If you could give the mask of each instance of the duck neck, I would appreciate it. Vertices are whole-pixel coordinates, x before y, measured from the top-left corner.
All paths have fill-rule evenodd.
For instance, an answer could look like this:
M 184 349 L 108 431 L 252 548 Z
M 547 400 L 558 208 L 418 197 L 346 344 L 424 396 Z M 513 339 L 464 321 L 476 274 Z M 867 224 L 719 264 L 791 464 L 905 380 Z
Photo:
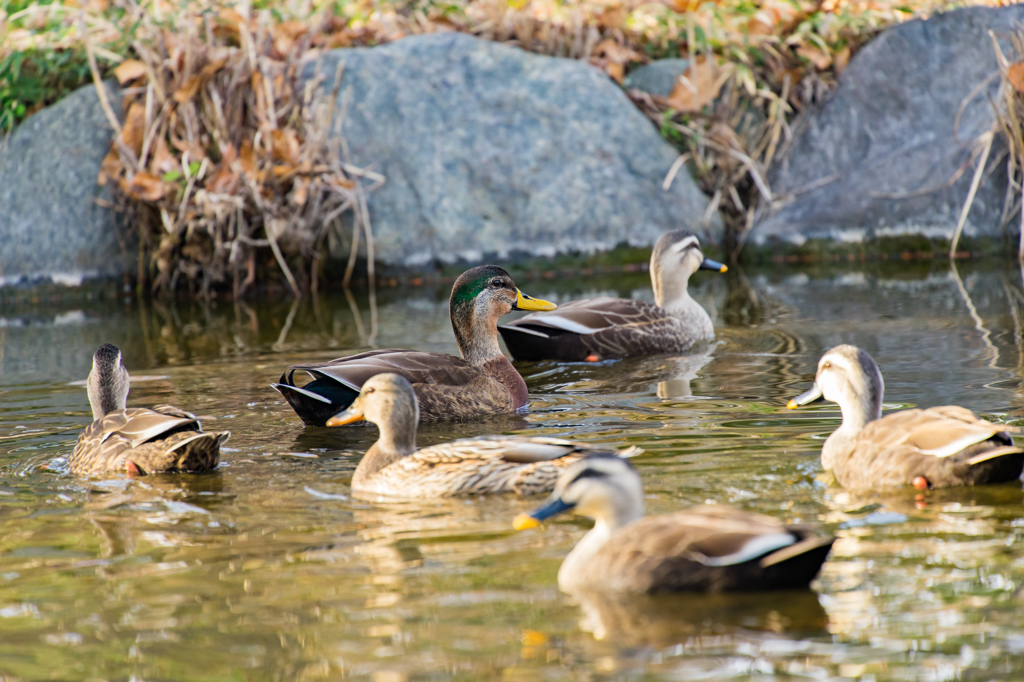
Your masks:
M 685 314 L 698 306 L 688 293 L 688 286 L 689 274 L 677 268 L 667 271 L 660 267 L 653 254 L 650 266 L 650 272 L 656 305 L 675 315 Z
M 857 396 L 850 396 L 839 403 L 843 419 L 840 429 L 846 433 L 853 435 L 860 432 L 868 423 L 881 418 L 881 408 L 882 396 L 867 393 Z
M 484 296 L 471 301 L 452 305 L 450 315 L 456 340 L 462 357 L 476 367 L 481 367 L 490 360 L 503 356 L 498 342 L 497 319 Z
M 87 391 L 94 420 L 98 420 L 112 412 L 126 409 L 127 388 L 126 383 L 115 371 L 120 368 L 106 367 L 93 367 L 87 382 Z
M 620 528 L 642 518 L 644 513 L 642 500 L 634 500 L 629 503 L 613 510 L 606 514 L 595 515 L 595 525 L 576 545 L 565 558 L 558 574 L 559 585 L 564 590 L 569 591 L 576 586 L 593 558 Z
M 365 454 L 359 463 L 353 477 L 352 488 L 356 490 L 365 488 L 367 482 L 388 466 L 414 453 L 416 449 L 415 441 L 416 423 L 404 424 L 404 428 L 382 428 L 378 439 Z

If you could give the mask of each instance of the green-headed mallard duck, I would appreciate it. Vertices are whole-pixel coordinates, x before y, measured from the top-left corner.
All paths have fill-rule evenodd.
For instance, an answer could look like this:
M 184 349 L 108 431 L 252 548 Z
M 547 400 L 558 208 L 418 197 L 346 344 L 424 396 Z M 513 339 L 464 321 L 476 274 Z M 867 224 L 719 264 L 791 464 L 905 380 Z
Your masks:
M 522 294 L 506 271 L 497 265 L 474 267 L 462 274 L 453 285 L 450 301 L 450 316 L 461 358 L 446 354 L 394 349 L 372 351 L 321 363 L 293 365 L 282 376 L 280 382 L 271 386 L 280 391 L 306 425 L 324 426 L 331 417 L 341 412 L 351 404 L 368 378 L 381 373 L 399 373 L 411 382 L 419 400 L 421 420 L 434 420 L 513 412 L 527 406 L 529 397 L 525 382 L 500 349 L 497 337 L 497 320 L 513 310 L 552 310 L 556 305 Z M 293 375 L 297 369 L 309 373 L 314 380 L 300 388 L 294 384 Z
M 418 418 L 417 395 L 412 384 L 404 377 L 394 374 L 377 374 L 365 382 L 360 393 L 347 410 L 328 421 L 332 427 L 364 419 L 378 425 L 380 435 L 358 464 L 351 483 L 353 491 L 395 497 L 437 498 L 461 495 L 512 492 L 523 495 L 551 491 L 562 470 L 586 454 L 605 451 L 568 440 L 538 437 L 498 436 L 457 440 L 417 450 L 416 437 Z M 625 457 L 636 453 L 636 448 L 622 452 Z
M 563 471 L 546 504 L 515 519 L 514 526 L 517 530 L 534 527 L 547 518 L 568 510 L 594 519 L 596 523 L 565 558 L 558 573 L 559 587 L 567 592 L 652 593 L 695 591 L 718 592 L 805 588 L 817 574 L 836 538 L 818 535 L 805 526 L 788 525 L 770 517 L 748 513 L 723 506 L 705 506 L 655 517 L 644 517 L 643 490 L 639 475 L 627 461 L 617 457 L 593 456 L 578 461 Z
M 512 356 L 517 360 L 545 360 L 588 361 L 664 353 L 686 353 L 697 343 L 714 340 L 713 324 L 707 313 L 688 293 L 688 278 L 700 268 L 726 272 L 726 266 L 704 257 L 697 237 L 687 230 L 674 230 L 661 236 L 654 247 L 650 262 L 650 273 L 656 304 L 633 300 L 607 297 L 575 301 L 560 306 L 556 312 L 530 314 L 498 328 Z
M 814 386 L 789 402 L 788 407 L 792 409 L 823 399 L 840 404 L 843 422 L 824 443 L 821 459 L 823 468 L 833 472 L 838 483 L 844 487 L 860 489 L 907 485 L 921 489 L 1011 481 L 1019 479 L 1024 465 L 1024 450 L 1014 446 L 1010 433 L 1020 429 L 979 420 L 970 410 L 955 406 L 903 410 L 881 417 L 884 384 L 879 369 L 868 353 L 851 345 L 839 345 L 826 352 L 819 361 Z
M 70 472 L 81 475 L 95 475 L 113 473 L 144 474 L 210 470 L 218 465 L 220 446 L 231 436 L 229 432 L 203 432 L 199 420 L 192 414 L 168 405 L 159 405 L 153 408 L 125 408 L 130 386 L 128 371 L 121 365 L 121 353 L 116 346 L 105 344 L 96 351 L 87 383 L 88 394 L 95 421 L 81 433 L 69 461 Z

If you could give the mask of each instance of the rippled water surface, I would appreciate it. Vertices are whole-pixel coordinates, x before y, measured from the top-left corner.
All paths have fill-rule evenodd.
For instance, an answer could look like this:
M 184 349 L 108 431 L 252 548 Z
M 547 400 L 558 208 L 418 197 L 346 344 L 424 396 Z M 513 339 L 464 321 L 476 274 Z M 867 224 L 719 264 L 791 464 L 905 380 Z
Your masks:
M 695 277 L 695 293 L 715 317 L 719 341 L 708 355 L 586 364 L 520 364 L 532 395 L 530 414 L 421 427 L 421 446 L 471 434 L 523 431 L 645 448 L 638 460 L 652 514 L 712 501 L 825 526 L 840 537 L 812 592 L 577 604 L 555 587 L 559 562 L 588 524 L 570 517 L 522 534 L 511 530 L 511 518 L 539 502 L 508 497 L 375 505 L 352 499 L 348 485 L 359 455 L 375 439 L 374 427 L 304 428 L 270 384 L 293 361 L 327 359 L 376 346 L 457 352 L 447 317 L 446 287 L 379 291 L 374 312 L 366 294 L 322 296 L 317 302 L 189 303 L 83 302 L 0 308 L 0 675 L 3 679 L 218 680 L 699 680 L 740 679 L 983 680 L 1024 678 L 1024 620 L 1022 613 L 1024 497 L 1019 484 L 929 493 L 855 497 L 827 484 L 817 457 L 822 440 L 839 422 L 835 405 L 788 412 L 784 402 L 806 388 L 821 352 L 836 343 L 852 342 L 872 352 L 886 377 L 886 408 L 958 403 L 995 420 L 1024 423 L 1021 341 L 1024 307 L 1021 273 L 997 263 L 967 263 L 955 274 L 944 265 L 806 271 L 793 268 Z M 130 406 L 167 402 L 215 418 L 208 426 L 233 431 L 216 474 L 82 481 L 64 474 L 64 459 L 91 415 L 83 385 L 94 349 L 103 341 L 120 345 L 133 378 Z M 558 301 L 600 293 L 651 298 L 644 273 L 611 278 L 518 280 L 524 292 Z

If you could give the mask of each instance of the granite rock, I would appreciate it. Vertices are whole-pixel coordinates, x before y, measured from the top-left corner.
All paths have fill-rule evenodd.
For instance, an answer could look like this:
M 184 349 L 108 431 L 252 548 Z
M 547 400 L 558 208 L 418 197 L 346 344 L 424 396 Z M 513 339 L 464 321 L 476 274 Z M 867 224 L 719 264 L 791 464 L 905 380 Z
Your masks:
M 124 236 L 115 215 L 101 204 L 110 194 L 96 184 L 100 165 L 110 146 L 112 131 L 102 112 L 95 89 L 90 84 L 25 120 L 12 134 L 0 151 L 0 263 L 0 285 L 43 279 L 74 285 L 86 278 L 120 275 L 132 267 L 134 249 L 122 246 Z M 110 101 L 116 106 L 120 100 L 111 92 Z
M 974 167 L 968 163 L 977 137 L 993 126 L 992 104 L 998 84 L 997 66 L 989 31 L 1008 37 L 1024 19 L 1024 5 L 996 9 L 976 7 L 953 11 L 925 20 L 910 21 L 885 31 L 857 54 L 841 77 L 834 95 L 800 129 L 790 152 L 771 177 L 773 192 L 791 200 L 754 227 L 750 239 L 761 246 L 774 240 L 800 245 L 811 239 L 850 243 L 908 235 L 930 239 L 950 239 L 969 189 Z M 999 148 L 992 149 L 989 166 L 965 226 L 965 236 L 1000 237 L 1006 233 L 1000 223 L 1006 186 L 1005 162 L 996 165 Z M 974 88 L 989 83 L 963 107 L 957 130 L 956 115 Z M 966 166 L 958 180 L 953 178 Z
M 369 207 L 379 259 L 391 264 L 410 266 L 465 260 L 594 252 L 622 244 L 649 245 L 666 230 L 681 227 L 702 230 L 706 239 L 717 240 L 722 226 L 716 213 L 709 228 L 702 226 L 708 201 L 685 172 L 679 173 L 669 191 L 662 191 L 662 182 L 678 154 L 611 80 L 585 62 L 535 55 L 516 48 L 453 32 L 411 37 L 379 47 L 336 50 L 326 55 L 321 66 L 325 87 L 329 87 L 339 59 L 345 63 L 337 111 L 345 114 L 340 126 L 353 164 L 384 174 L 388 182 L 370 196 Z M 313 65 L 308 66 L 304 76 L 313 77 Z

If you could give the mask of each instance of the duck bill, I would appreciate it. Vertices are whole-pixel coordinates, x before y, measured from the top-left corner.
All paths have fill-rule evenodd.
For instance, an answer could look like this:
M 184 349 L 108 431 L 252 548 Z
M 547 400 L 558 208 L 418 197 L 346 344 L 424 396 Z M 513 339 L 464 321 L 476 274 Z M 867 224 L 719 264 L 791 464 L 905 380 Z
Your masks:
M 523 530 L 539 526 L 540 522 L 570 509 L 574 506 L 563 502 L 560 498 L 556 498 L 545 505 L 530 512 L 521 514 L 516 517 L 513 522 L 513 526 L 515 530 Z
M 364 416 L 361 410 L 353 405 L 327 420 L 326 426 L 331 427 L 340 426 L 363 420 Z
M 558 308 L 555 304 L 547 301 L 529 296 L 517 289 L 517 300 L 513 309 L 517 310 L 532 311 L 549 311 Z
M 705 257 L 699 267 L 699 269 L 716 271 L 722 273 L 727 272 L 728 269 L 726 265 Z
M 823 394 L 819 385 L 815 382 L 810 389 L 787 402 L 787 409 L 796 409 L 801 406 L 807 405 L 823 398 Z

